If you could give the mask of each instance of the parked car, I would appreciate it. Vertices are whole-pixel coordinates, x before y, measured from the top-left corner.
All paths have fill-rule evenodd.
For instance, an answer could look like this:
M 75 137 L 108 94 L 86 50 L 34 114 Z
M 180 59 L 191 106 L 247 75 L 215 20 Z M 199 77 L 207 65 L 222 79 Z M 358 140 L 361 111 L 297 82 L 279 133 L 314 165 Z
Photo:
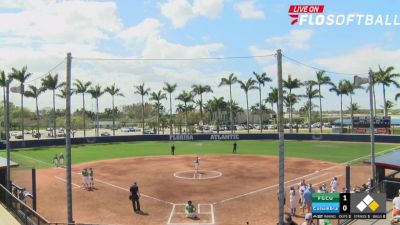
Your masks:
M 268 129 L 271 130 L 276 129 L 276 126 L 274 124 L 270 124 L 269 126 L 268 124 Z
M 46 131 L 52 131 L 54 129 L 52 128 L 46 128 Z
M 130 132 L 129 128 L 124 127 L 120 129 L 122 133 L 123 132 Z
M 56 137 L 65 137 L 66 136 L 64 131 L 62 130 L 58 130 L 56 133 Z
M 21 132 L 17 132 L 14 137 L 16 138 L 14 139 L 22 139 L 23 138 L 23 134 Z
M 108 132 L 103 132 L 99 135 L 103 137 L 111 136 L 112 135 Z
M 130 127 L 128 128 L 129 132 L 134 132 L 141 131 L 141 129 L 137 127 Z
M 145 129 L 144 132 L 144 134 L 154 134 L 154 131 L 150 129 Z
M 35 129 L 32 134 L 32 137 L 35 138 L 41 138 L 41 133 L 36 131 Z

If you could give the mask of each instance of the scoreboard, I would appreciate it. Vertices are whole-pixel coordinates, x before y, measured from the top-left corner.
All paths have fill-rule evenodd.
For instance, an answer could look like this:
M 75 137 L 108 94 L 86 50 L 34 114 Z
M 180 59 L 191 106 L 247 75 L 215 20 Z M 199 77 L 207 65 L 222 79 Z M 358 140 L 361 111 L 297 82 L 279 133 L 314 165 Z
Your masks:
M 313 218 L 318 219 L 386 219 L 386 193 L 314 193 L 312 196 L 312 212 Z
M 355 116 L 357 117 L 353 117 L 353 125 L 352 123 L 353 128 L 370 128 L 370 117 L 364 116 Z M 391 117 L 389 116 L 383 116 L 381 117 L 374 117 L 374 128 L 390 128 L 391 126 Z

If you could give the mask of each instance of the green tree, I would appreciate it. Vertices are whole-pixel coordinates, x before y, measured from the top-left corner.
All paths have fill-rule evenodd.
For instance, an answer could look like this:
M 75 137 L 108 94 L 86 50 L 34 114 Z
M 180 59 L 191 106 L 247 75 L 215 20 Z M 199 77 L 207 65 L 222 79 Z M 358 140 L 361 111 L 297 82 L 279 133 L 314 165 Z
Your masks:
M 116 109 L 114 105 L 114 98 L 115 96 L 119 96 L 123 97 L 125 96 L 121 93 L 120 89 L 115 86 L 115 82 L 114 84 L 108 87 L 106 87 L 104 91 L 111 95 L 112 99 L 112 124 L 113 136 L 115 136 L 115 117 Z
M 213 97 L 212 99 L 208 100 L 205 108 L 211 113 L 210 117 L 212 118 L 213 124 L 217 126 L 217 132 L 218 134 L 220 130 L 221 120 L 221 111 L 225 110 L 227 107 L 227 102 L 225 102 L 223 97 L 218 97 L 220 98 Z M 214 116 L 211 116 L 213 115 L 214 113 Z
M 96 112 L 95 125 L 96 123 L 95 130 L 95 136 L 99 136 L 99 110 L 98 103 L 99 99 L 104 93 L 100 85 L 95 85 L 97 86 L 91 87 L 88 91 L 92 98 L 96 100 Z
M 193 96 L 191 92 L 182 91 L 178 96 L 176 99 L 182 102 L 183 102 L 184 106 L 185 119 L 186 133 L 187 133 L 189 129 L 188 125 L 188 121 L 187 119 L 188 117 L 188 113 L 189 109 L 188 104 L 189 103 L 193 101 Z
M 141 95 L 142 103 L 142 132 L 144 135 L 144 96 L 149 94 L 150 90 L 150 88 L 145 88 L 145 84 L 143 82 L 141 85 L 135 86 L 133 87 L 137 90 L 133 93 Z
M 348 88 L 348 92 L 350 97 L 350 105 L 349 109 L 350 109 L 351 120 L 351 124 L 353 124 L 353 121 L 354 113 L 352 105 L 353 105 L 353 99 L 354 91 L 357 89 L 363 89 L 363 87 L 359 85 L 357 86 L 353 85 L 355 84 L 347 83 L 348 87 L 346 88 Z
M 157 125 L 156 124 L 157 130 L 157 134 L 159 134 L 159 130 L 160 120 L 159 122 L 160 109 L 162 106 L 160 102 L 161 100 L 166 99 L 167 99 L 166 94 L 160 90 L 157 92 L 152 92 L 150 95 L 150 96 L 149 100 L 154 101 L 156 102 L 155 107 L 156 105 L 156 113 L 157 113 L 156 117 Z
M 86 137 L 86 117 L 85 100 L 85 95 L 88 91 L 92 83 L 90 81 L 86 82 L 76 79 L 74 83 L 75 88 L 74 89 L 74 93 L 78 94 L 82 94 L 82 106 L 83 114 L 82 112 L 83 118 L 83 123 L 84 137 Z
M 21 106 L 20 117 L 21 127 L 20 127 L 22 134 L 22 138 L 24 141 L 24 118 L 23 113 L 24 105 L 23 107 L 24 88 L 24 84 L 26 81 L 31 75 L 31 73 L 28 73 L 27 70 L 27 66 L 25 66 L 19 70 L 18 69 L 12 68 L 12 71 L 10 77 L 11 78 L 20 82 L 20 88 L 19 92 L 21 97 Z
M 392 84 L 396 86 L 398 88 L 400 87 L 399 83 L 395 80 L 396 78 L 400 77 L 400 74 L 393 73 L 394 69 L 393 65 L 387 68 L 381 68 L 381 66 L 379 66 L 379 71 L 375 73 L 376 75 L 376 80 L 378 84 L 382 84 L 383 92 L 384 112 L 384 116 L 386 116 L 388 115 L 387 111 L 386 100 L 386 92 L 385 87 L 389 87 Z
M 316 71 L 316 75 L 317 79 L 315 84 L 318 86 L 319 104 L 319 108 L 320 126 L 320 132 L 322 133 L 323 124 L 322 107 L 322 101 L 321 88 L 322 85 L 333 85 L 329 76 L 325 74 L 326 72 L 322 70 L 317 72 Z
M 340 80 L 338 86 L 334 85 L 333 86 L 333 87 L 328 90 L 335 93 L 336 93 L 337 96 L 340 96 L 340 112 L 341 128 L 342 131 L 343 127 L 343 95 L 349 95 L 349 88 L 352 84 L 347 80 Z
M 169 94 L 170 108 L 170 115 L 169 122 L 170 130 L 170 134 L 173 134 L 172 116 L 172 93 L 176 90 L 177 86 L 177 84 L 172 84 L 165 82 L 164 85 L 163 90 L 167 92 Z
M 210 86 L 211 85 L 202 85 L 198 84 L 200 85 L 192 85 L 192 92 L 196 95 L 200 96 L 199 102 L 198 103 L 200 111 L 200 120 L 203 121 L 203 94 L 206 93 L 211 93 L 213 92 Z M 203 132 L 203 130 L 201 127 L 201 132 Z
M 232 103 L 233 103 L 232 96 L 232 85 L 238 82 L 236 75 L 235 77 L 233 73 L 232 73 L 227 77 L 229 78 L 221 78 L 221 79 L 220 83 L 218 87 L 225 86 L 229 86 L 230 100 L 229 102 L 230 106 L 230 117 L 231 133 L 233 133 L 233 115 L 232 108 L 233 110 Z
M 253 73 L 256 78 L 257 84 L 258 82 L 259 98 L 259 106 L 262 106 L 262 86 L 266 86 L 265 85 L 266 82 L 270 82 L 273 80 L 269 77 L 268 77 L 266 73 L 258 74 L 255 72 L 253 72 Z M 262 130 L 263 126 L 262 127 L 263 117 L 262 119 L 263 112 L 262 108 L 259 108 L 260 126 L 260 131 L 262 134 Z
M 28 86 L 29 89 L 25 91 L 24 95 L 29 98 L 33 98 L 35 99 L 36 107 L 36 113 L 37 129 L 36 129 L 39 134 L 40 124 L 40 117 L 39 113 L 38 98 L 40 94 L 44 91 L 44 89 L 43 87 L 39 87 L 39 88 L 35 86 L 31 85 Z M 39 139 L 39 136 L 36 137 Z
M 321 100 L 321 96 L 319 94 L 319 90 L 313 89 L 313 86 L 317 83 L 314 81 L 307 81 L 306 83 L 305 81 L 306 91 L 305 95 L 303 95 L 301 96 L 307 98 L 308 102 L 307 101 L 308 111 L 308 128 L 310 134 L 311 132 L 311 115 L 313 103 L 312 104 L 312 99 L 316 98 L 320 98 Z M 321 122 L 320 127 L 322 127 L 322 123 Z
M 247 127 L 248 134 L 249 132 L 249 111 L 248 96 L 248 92 L 251 90 L 258 89 L 256 85 L 256 81 L 251 78 L 250 78 L 246 81 L 238 81 L 240 85 L 240 88 L 245 92 L 246 98 L 246 105 L 247 111 L 246 115 Z
M 64 83 L 59 83 L 58 78 L 58 74 L 53 75 L 49 73 L 48 75 L 41 79 L 42 86 L 44 89 L 44 91 L 51 90 L 53 95 L 53 111 L 52 115 L 53 125 L 53 129 L 52 133 L 53 137 L 56 137 L 56 119 L 55 100 L 55 96 L 56 96 L 55 92 L 56 90 L 64 85 Z
M 299 79 L 296 78 L 294 79 L 293 80 L 291 75 L 289 75 L 287 80 L 283 80 L 283 86 L 290 91 L 288 96 L 292 96 L 292 90 L 295 89 L 299 88 L 303 85 L 302 84 Z M 290 97 L 288 98 L 287 98 L 289 106 L 289 124 L 290 132 L 292 132 L 292 110 L 293 102 L 290 101 L 294 98 Z

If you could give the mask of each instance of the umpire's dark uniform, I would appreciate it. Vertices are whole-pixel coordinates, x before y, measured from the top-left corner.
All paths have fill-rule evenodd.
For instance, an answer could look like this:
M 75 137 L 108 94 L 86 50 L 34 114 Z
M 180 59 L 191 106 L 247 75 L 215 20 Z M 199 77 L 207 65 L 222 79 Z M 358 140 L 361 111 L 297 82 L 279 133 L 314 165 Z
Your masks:
M 139 193 L 139 189 L 136 183 L 136 182 L 130 187 L 130 191 L 131 195 L 130 198 L 132 202 L 133 208 L 135 212 L 139 212 L 140 210 Z

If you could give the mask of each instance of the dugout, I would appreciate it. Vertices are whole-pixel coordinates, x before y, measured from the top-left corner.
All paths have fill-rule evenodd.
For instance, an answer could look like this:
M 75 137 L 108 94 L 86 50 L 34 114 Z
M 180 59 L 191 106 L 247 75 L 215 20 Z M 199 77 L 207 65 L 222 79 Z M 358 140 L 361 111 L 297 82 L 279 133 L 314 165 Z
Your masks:
M 400 187 L 400 150 L 392 152 L 379 156 L 375 158 L 376 172 L 376 179 L 378 186 L 380 190 L 387 193 L 387 199 L 393 199 L 396 195 Z M 369 160 L 365 163 L 372 164 Z
M 7 159 L 2 157 L 0 157 L 0 184 L 4 186 L 6 186 L 7 167 Z M 19 165 L 18 163 L 11 161 L 10 162 L 10 166 L 13 167 L 18 167 Z

